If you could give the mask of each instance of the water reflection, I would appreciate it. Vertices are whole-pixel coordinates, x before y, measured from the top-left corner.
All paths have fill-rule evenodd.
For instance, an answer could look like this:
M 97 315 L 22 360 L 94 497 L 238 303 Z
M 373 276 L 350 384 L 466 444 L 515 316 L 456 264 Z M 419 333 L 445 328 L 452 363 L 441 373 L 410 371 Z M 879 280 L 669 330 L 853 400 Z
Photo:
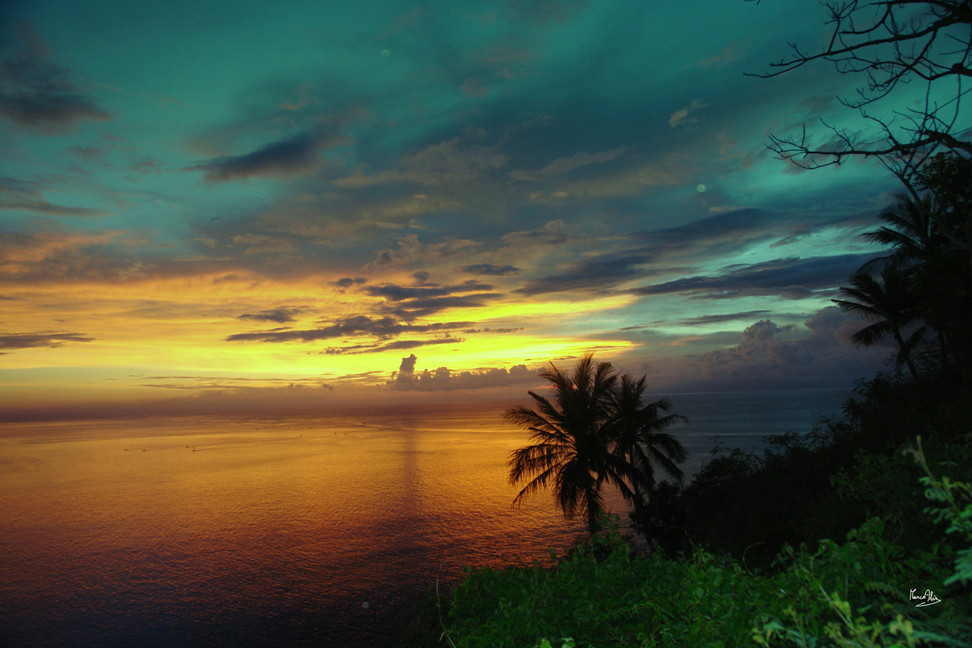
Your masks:
M 251 646 L 386 645 L 410 613 L 410 607 L 435 579 L 457 579 L 462 566 L 546 560 L 548 547 L 564 552 L 583 531 L 583 521 L 566 522 L 548 494 L 540 494 L 514 510 L 509 506 L 517 490 L 506 482 L 508 454 L 526 441 L 525 433 L 502 422 L 505 403 L 485 403 L 477 408 L 467 405 L 367 413 L 349 416 L 246 419 L 218 418 L 0 425 L 0 634 L 0 646 Z M 708 455 L 715 434 L 722 434 L 728 445 L 757 444 L 765 434 L 808 430 L 812 412 L 837 405 L 847 392 L 689 395 L 673 398 L 674 411 L 690 416 L 690 427 L 677 431 L 692 453 L 685 471 L 690 474 Z
M 434 413 L 371 413 L 366 420 L 346 418 L 296 418 L 273 420 L 196 419 L 101 423 L 96 425 L 37 424 L 2 427 L 0 442 L 5 467 L 0 478 L 2 577 L 0 581 L 0 618 L 10 645 L 262 645 L 377 644 L 401 624 L 409 605 L 435 578 L 454 579 L 463 564 L 500 564 L 543 557 L 548 546 L 564 550 L 582 529 L 565 521 L 543 495 L 517 511 L 509 508 L 515 490 L 505 482 L 506 457 L 524 436 L 501 421 L 502 406 L 480 411 L 441 409 Z

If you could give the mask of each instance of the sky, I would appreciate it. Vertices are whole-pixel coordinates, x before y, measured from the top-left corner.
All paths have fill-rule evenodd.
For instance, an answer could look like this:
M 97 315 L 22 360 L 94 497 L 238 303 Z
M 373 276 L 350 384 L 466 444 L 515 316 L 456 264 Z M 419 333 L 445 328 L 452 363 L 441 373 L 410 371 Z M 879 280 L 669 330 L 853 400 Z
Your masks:
M 837 310 L 831 302 L 853 271 L 881 251 L 862 239 L 899 188 L 888 172 L 867 159 L 807 172 L 780 160 L 767 148 L 770 134 L 828 136 L 820 121 L 862 129 L 860 120 L 837 102 L 860 82 L 821 64 L 768 80 L 751 76 L 787 54 L 788 42 L 813 50 L 827 37 L 825 9 L 813 0 L 686 0 L 676 3 L 552 0 L 470 3 L 381 1 L 364 3 L 167 1 L 5 2 L 0 15 L 0 402 L 7 413 L 32 409 L 139 406 L 157 401 L 169 408 L 433 400 L 522 393 L 538 385 L 536 371 L 551 362 L 566 368 L 587 351 L 629 373 L 647 374 L 652 392 L 845 386 L 883 366 L 889 348 L 857 349 L 848 337 L 864 323 Z

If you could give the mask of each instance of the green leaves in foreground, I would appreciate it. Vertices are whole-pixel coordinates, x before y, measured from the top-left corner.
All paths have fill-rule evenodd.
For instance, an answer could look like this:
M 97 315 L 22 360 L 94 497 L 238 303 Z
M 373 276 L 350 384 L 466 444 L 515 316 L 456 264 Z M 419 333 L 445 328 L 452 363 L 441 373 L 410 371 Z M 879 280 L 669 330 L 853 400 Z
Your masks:
M 933 541 L 922 554 L 907 556 L 889 538 L 884 522 L 876 517 L 849 533 L 843 545 L 824 539 L 815 550 L 786 548 L 768 575 L 749 572 L 737 562 L 700 551 L 673 560 L 660 555 L 635 556 L 616 532 L 597 538 L 550 568 L 534 565 L 495 570 L 487 568 L 472 571 L 454 591 L 446 631 L 453 644 L 465 648 L 550 648 L 792 646 L 801 647 L 880 648 L 928 646 L 971 646 L 972 631 L 966 619 L 972 618 L 972 602 L 963 586 L 972 576 L 972 494 L 967 484 L 935 478 L 929 473 L 924 481 L 927 497 L 940 506 L 928 511 L 961 541 L 957 551 L 944 541 Z M 927 588 L 941 599 L 933 606 L 918 606 L 913 597 Z

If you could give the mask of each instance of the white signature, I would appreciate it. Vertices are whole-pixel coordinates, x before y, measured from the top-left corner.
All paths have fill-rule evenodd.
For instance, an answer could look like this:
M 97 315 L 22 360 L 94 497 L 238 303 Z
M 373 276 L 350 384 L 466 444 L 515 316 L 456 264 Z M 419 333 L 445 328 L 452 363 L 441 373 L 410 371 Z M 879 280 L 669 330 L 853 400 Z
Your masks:
M 919 595 L 916 594 L 916 589 L 910 589 L 909 596 L 909 601 L 919 601 L 916 605 L 916 607 L 924 607 L 933 605 L 941 602 L 941 600 L 935 596 L 934 591 L 926 589 L 923 594 Z

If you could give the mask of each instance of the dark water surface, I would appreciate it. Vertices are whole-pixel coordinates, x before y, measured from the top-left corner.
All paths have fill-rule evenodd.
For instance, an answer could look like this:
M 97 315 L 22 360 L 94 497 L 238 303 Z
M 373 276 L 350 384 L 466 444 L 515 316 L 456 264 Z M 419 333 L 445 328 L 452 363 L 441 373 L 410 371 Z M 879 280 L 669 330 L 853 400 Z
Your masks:
M 375 412 L 364 417 L 204 418 L 68 423 L 4 424 L 0 433 L 0 646 L 390 646 L 437 578 L 446 586 L 461 576 L 462 566 L 547 560 L 551 548 L 563 553 L 582 532 L 581 520 L 565 521 L 546 493 L 532 498 L 520 509 L 509 508 L 516 489 L 506 482 L 507 456 L 527 440 L 524 433 L 502 422 L 503 404 Z M 676 410 L 693 420 L 678 432 L 692 453 L 687 469 L 693 470 L 707 458 L 718 433 L 726 444 L 755 448 L 766 434 L 810 429 L 811 412 L 833 410 L 847 393 L 804 391 L 758 395 L 697 394 L 672 397 Z

